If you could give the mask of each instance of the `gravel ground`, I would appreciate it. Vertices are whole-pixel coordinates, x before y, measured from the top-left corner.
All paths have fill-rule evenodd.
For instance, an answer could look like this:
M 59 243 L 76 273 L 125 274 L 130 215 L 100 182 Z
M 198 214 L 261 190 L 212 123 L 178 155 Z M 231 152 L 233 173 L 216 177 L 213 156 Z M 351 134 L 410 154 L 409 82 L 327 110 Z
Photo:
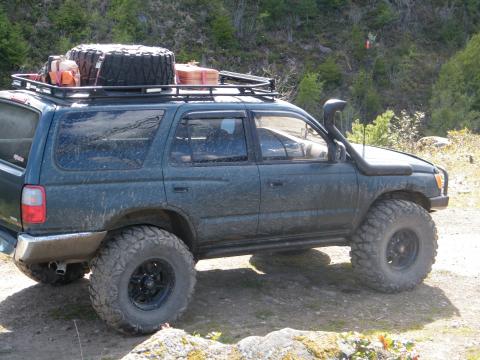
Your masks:
M 212 332 L 221 332 L 220 342 L 235 343 L 247 336 L 256 335 L 263 336 L 273 331 L 288 327 L 300 330 L 327 331 L 355 331 L 367 333 L 385 332 L 402 335 L 415 340 L 422 359 L 464 359 L 467 353 L 480 352 L 480 210 L 449 209 L 433 214 L 439 229 L 439 253 L 432 273 L 423 284 L 412 291 L 394 295 L 380 294 L 365 288 L 355 280 L 349 261 L 347 248 L 333 247 L 312 250 L 303 255 L 288 257 L 280 255 L 257 255 L 199 261 L 196 294 L 185 316 L 175 326 L 193 334 L 207 335 Z M 57 288 L 36 284 L 21 274 L 10 262 L 0 258 L 0 359 L 81 359 L 79 340 L 84 359 L 118 359 L 149 337 L 129 337 L 120 335 L 106 327 L 97 317 L 89 303 L 86 279 L 77 283 Z

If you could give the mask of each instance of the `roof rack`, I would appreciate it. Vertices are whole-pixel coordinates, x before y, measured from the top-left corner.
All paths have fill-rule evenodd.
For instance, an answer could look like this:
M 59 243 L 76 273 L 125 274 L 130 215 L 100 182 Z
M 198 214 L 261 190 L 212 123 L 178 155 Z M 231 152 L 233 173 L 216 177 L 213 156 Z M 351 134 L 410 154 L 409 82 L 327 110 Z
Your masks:
M 219 96 L 231 96 L 235 97 L 244 96 L 259 98 L 266 100 L 273 100 L 279 95 L 275 88 L 275 80 L 270 78 L 260 77 L 251 75 L 225 71 L 219 72 L 220 84 L 216 85 L 146 85 L 124 86 L 92 86 L 70 87 L 61 87 L 30 79 L 35 75 L 29 74 L 16 74 L 12 75 L 12 87 L 19 89 L 24 89 L 36 92 L 45 95 L 66 100 L 85 100 L 101 98 L 121 98 L 144 97 L 156 97 L 167 98 L 171 100 L 210 100 L 214 97 Z

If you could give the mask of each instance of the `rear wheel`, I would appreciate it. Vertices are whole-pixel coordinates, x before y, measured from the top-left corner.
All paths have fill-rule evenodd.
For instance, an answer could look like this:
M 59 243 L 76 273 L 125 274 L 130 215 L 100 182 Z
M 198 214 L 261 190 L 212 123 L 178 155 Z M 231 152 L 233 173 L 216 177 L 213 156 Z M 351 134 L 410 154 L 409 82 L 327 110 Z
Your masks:
M 193 292 L 196 279 L 195 265 L 193 257 L 186 245 L 176 236 L 164 230 L 151 226 L 139 226 L 126 229 L 105 244 L 97 257 L 91 263 L 92 274 L 90 278 L 90 295 L 93 306 L 101 318 L 117 330 L 127 333 L 150 333 L 159 329 L 163 323 L 175 321 L 186 309 Z
M 423 281 L 430 271 L 435 260 L 437 248 L 437 231 L 432 219 L 426 210 L 417 204 L 408 201 L 398 200 L 385 200 L 377 203 L 371 208 L 364 221 L 352 238 L 350 254 L 353 268 L 363 283 L 370 287 L 383 292 L 392 293 L 411 289 Z
M 80 263 L 68 264 L 64 275 L 57 274 L 55 267 L 51 266 L 48 264 L 33 264 L 29 265 L 17 262 L 14 263 L 20 271 L 28 277 L 36 282 L 53 285 L 65 285 L 80 279 L 83 278 L 87 271 L 86 265 Z

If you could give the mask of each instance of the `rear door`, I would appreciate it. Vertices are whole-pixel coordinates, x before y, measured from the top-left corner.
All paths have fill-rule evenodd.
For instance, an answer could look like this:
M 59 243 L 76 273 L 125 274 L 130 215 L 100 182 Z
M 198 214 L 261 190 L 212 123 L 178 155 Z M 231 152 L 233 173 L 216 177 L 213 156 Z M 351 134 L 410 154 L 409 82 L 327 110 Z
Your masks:
M 257 231 L 260 196 L 259 175 L 258 168 L 254 160 L 251 144 L 251 136 L 244 107 L 240 105 L 239 110 L 224 110 L 188 111 L 189 106 L 178 112 L 171 132 L 169 150 L 164 168 L 164 178 L 167 200 L 170 206 L 178 209 L 187 214 L 195 226 L 200 245 L 226 240 L 238 240 L 255 236 Z
M 0 227 L 7 228 L 16 232 L 21 230 L 21 198 L 22 188 L 25 182 L 26 166 L 31 156 L 30 152 L 36 129 L 39 123 L 40 113 L 26 106 L 12 102 L 4 101 L 0 100 Z

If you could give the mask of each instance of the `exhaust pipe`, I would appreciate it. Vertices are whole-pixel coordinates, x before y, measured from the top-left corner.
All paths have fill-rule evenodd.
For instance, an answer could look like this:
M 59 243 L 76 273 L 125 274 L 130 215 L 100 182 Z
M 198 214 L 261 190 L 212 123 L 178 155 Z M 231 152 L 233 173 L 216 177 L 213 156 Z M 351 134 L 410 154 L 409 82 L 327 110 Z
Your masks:
M 357 165 L 359 169 L 364 175 L 371 176 L 388 176 L 411 175 L 413 171 L 411 166 L 408 164 L 397 164 L 393 165 L 389 164 L 371 164 L 366 161 L 353 147 L 343 135 L 335 126 L 335 114 L 339 111 L 343 111 L 347 103 L 346 101 L 335 99 L 330 99 L 323 105 L 324 117 L 324 123 L 326 128 L 333 138 L 341 142 Z

